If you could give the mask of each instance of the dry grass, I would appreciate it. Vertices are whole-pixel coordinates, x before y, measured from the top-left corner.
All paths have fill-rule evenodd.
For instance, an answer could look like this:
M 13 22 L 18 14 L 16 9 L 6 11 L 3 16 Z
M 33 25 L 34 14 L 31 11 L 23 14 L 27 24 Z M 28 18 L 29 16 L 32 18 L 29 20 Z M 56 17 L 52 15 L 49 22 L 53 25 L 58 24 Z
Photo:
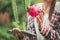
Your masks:
M 0 22 L 7 23 L 11 22 L 10 21 L 9 15 L 6 11 L 5 13 L 0 13 Z

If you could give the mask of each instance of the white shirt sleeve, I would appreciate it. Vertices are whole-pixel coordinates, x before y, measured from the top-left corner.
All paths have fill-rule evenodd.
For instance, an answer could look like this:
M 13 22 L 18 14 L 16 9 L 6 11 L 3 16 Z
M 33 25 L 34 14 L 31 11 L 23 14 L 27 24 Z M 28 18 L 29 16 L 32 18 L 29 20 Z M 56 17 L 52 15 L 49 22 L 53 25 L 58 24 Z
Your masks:
M 37 3 L 39 4 L 35 4 L 38 9 L 42 9 L 42 7 L 43 3 Z
M 60 12 L 60 2 L 56 2 L 55 9 L 55 11 Z

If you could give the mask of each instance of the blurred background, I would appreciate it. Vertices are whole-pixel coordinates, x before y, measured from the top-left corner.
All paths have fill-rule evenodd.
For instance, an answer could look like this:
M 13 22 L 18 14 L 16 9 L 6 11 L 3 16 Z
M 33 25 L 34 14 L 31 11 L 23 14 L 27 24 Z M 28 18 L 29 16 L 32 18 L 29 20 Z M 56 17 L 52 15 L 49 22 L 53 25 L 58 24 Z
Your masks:
M 0 40 L 18 40 L 18 38 L 17 37 L 12 35 L 12 34 L 8 32 L 9 29 L 16 28 L 20 28 L 22 30 L 26 30 L 27 20 L 27 18 L 26 13 L 29 6 L 34 4 L 42 2 L 42 0 L 0 0 Z M 60 0 L 57 0 L 59 1 L 60 1 Z

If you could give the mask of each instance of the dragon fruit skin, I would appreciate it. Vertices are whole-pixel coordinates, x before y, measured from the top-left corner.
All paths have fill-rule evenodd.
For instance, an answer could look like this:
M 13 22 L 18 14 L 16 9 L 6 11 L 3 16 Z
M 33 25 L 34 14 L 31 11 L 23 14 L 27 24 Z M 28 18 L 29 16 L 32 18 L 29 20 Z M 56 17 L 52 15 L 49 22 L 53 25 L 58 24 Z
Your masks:
M 34 17 L 35 17 L 39 14 L 40 10 L 34 6 L 32 6 L 28 9 L 30 10 L 28 11 L 31 16 Z

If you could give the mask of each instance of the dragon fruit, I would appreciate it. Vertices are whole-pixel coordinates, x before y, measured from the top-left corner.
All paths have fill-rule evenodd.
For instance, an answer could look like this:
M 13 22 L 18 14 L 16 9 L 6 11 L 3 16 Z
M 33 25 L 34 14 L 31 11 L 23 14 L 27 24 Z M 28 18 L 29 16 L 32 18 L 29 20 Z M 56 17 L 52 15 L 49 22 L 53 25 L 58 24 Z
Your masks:
M 29 13 L 32 17 L 36 17 L 40 12 L 40 11 L 37 7 L 33 5 L 34 6 L 30 6 L 28 13 L 29 11 Z

